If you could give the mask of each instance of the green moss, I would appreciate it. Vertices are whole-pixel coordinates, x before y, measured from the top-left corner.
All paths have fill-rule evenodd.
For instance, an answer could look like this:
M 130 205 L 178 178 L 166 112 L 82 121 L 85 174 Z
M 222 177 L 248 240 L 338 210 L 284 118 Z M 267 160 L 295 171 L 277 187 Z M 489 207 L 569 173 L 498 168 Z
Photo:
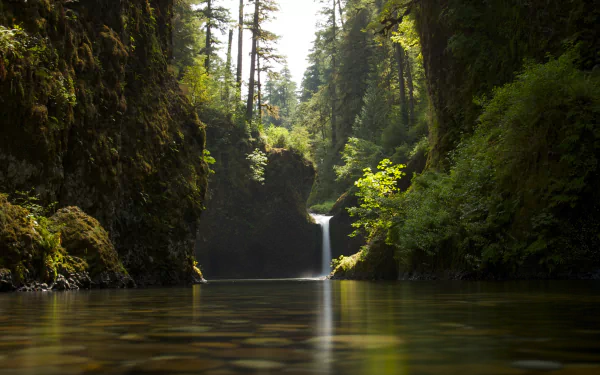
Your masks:
M 384 239 L 377 235 L 368 245 L 363 247 L 359 252 L 351 256 L 346 257 L 342 256 L 338 259 L 332 261 L 333 271 L 331 275 L 331 279 L 383 279 L 388 280 L 397 278 L 398 272 L 397 265 L 393 258 L 393 249 L 385 243 Z
M 323 203 L 314 205 L 309 208 L 309 211 L 313 213 L 326 215 L 326 214 L 330 213 L 332 209 L 336 202 L 332 200 L 324 202 Z
M 53 232 L 60 237 L 63 246 L 67 251 L 70 256 L 79 258 L 89 265 L 87 268 L 92 278 L 97 277 L 100 273 L 108 271 L 127 274 L 125 269 L 119 260 L 118 255 L 107 233 L 97 220 L 87 215 L 77 207 L 68 207 L 60 210 L 50 218 L 50 226 Z M 72 264 L 65 257 L 56 260 L 57 263 L 66 264 Z

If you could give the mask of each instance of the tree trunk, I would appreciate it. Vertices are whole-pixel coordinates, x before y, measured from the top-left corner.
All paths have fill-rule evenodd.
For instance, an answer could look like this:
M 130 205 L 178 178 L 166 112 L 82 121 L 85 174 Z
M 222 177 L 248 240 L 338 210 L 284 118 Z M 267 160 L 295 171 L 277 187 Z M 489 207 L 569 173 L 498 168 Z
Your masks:
M 252 40 L 251 63 L 250 72 L 248 93 L 246 113 L 246 118 L 249 122 L 252 121 L 253 114 L 253 110 L 255 85 L 255 73 L 257 53 L 258 30 L 259 16 L 259 12 L 260 0 L 255 0 L 255 9 L 252 30 L 253 36 Z
M 238 37 L 238 44 L 237 67 L 236 81 L 238 89 L 241 89 L 242 77 L 243 55 L 243 33 L 244 23 L 243 25 L 244 7 L 243 0 L 240 0 L 239 11 Z
M 258 112 L 258 118 L 259 124 L 262 124 L 262 96 L 261 77 L 260 56 L 261 55 L 257 53 L 257 90 Z M 259 48 L 259 44 L 257 40 L 257 51 Z
M 409 124 L 411 127 L 414 123 L 415 119 L 415 115 L 414 90 L 412 73 L 410 60 L 409 56 L 405 56 L 406 68 L 406 74 L 408 90 L 408 104 Z
M 230 88 L 232 83 L 231 80 L 232 71 L 231 73 L 232 53 L 233 32 L 233 28 L 229 30 L 228 46 L 227 59 L 225 77 L 225 99 L 228 108 L 230 97 Z
M 205 49 L 206 51 L 205 68 L 208 74 L 209 73 L 210 65 L 211 52 L 212 48 L 211 33 L 212 7 L 211 9 L 212 0 L 207 0 L 207 12 L 206 17 L 207 15 L 206 38 L 206 44 Z
M 340 19 L 342 26 L 342 28 L 345 28 L 343 17 L 341 2 L 341 0 L 337 0 L 339 12 Z M 334 5 L 334 13 L 335 11 L 335 3 Z
M 335 81 L 336 77 L 336 24 L 336 0 L 333 0 L 333 7 L 332 11 L 333 17 L 333 23 L 332 50 L 332 74 L 330 87 L 331 93 L 331 132 L 332 146 L 334 150 L 337 145 L 337 125 L 336 106 L 337 102 Z
M 408 128 L 408 112 L 406 94 L 406 85 L 404 73 L 404 61 L 405 57 L 404 51 L 401 45 L 397 44 L 394 45 L 395 51 L 395 56 L 398 69 L 399 86 L 400 100 L 401 111 L 403 123 Z

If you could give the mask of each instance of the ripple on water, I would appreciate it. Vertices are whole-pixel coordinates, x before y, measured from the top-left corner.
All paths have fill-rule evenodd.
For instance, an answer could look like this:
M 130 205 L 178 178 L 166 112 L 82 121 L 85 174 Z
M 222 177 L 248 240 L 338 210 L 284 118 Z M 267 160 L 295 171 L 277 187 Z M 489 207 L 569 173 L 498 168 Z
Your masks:
M 562 364 L 558 362 L 537 360 L 524 360 L 520 361 L 516 361 L 512 363 L 512 367 L 527 370 L 548 371 L 552 371 L 559 370 L 563 368 Z
M 19 350 L 14 353 L 15 355 L 20 356 L 31 356 L 49 354 L 55 354 L 80 352 L 86 350 L 86 347 L 81 345 L 66 345 L 62 346 L 47 346 L 31 347 Z
M 169 357 L 156 357 L 139 365 L 135 366 L 135 371 L 144 372 L 169 373 L 170 372 L 185 372 L 196 373 L 224 366 L 225 362 L 216 360 L 204 359 L 200 359 L 193 357 L 183 357 L 171 356 Z
M 82 364 L 90 361 L 89 358 L 58 353 L 39 353 L 41 354 L 29 355 L 21 355 L 13 356 L 0 362 L 0 368 L 16 369 L 19 368 L 28 368 L 52 366 L 60 366 Z
M 258 346 L 277 347 L 292 345 L 294 342 L 288 339 L 275 337 L 256 337 L 247 339 L 241 341 L 245 344 Z
M 309 361 L 313 358 L 313 354 L 306 351 L 283 348 L 241 348 L 229 350 L 214 351 L 209 354 L 214 357 L 228 359 L 260 359 L 282 361 Z
M 401 339 L 395 336 L 377 335 L 341 335 L 337 336 L 325 336 L 317 337 L 307 340 L 306 342 L 320 347 L 327 346 L 331 344 L 342 347 L 347 347 L 355 349 L 379 349 L 389 347 L 397 346 L 403 343 Z
M 241 360 L 233 361 L 232 364 L 237 367 L 248 369 L 257 370 L 276 370 L 285 367 L 285 364 L 283 363 L 273 361 L 253 359 L 247 360 Z

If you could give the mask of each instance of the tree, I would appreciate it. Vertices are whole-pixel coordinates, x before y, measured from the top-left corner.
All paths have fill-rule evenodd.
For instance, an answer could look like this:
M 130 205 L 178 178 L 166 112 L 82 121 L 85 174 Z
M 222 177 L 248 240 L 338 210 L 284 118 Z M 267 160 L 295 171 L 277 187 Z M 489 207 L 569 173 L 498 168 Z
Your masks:
M 255 6 L 253 20 L 251 29 L 253 34 L 252 41 L 250 75 L 249 79 L 248 92 L 246 111 L 246 121 L 251 122 L 253 117 L 254 105 L 255 79 L 258 36 L 259 11 L 260 5 L 260 0 L 254 0 Z
M 213 6 L 216 0 L 205 0 L 206 4 L 206 7 L 198 11 L 203 15 L 206 20 L 206 33 L 204 53 L 206 57 L 204 61 L 206 71 L 210 73 L 211 69 L 211 63 L 214 52 L 213 46 L 219 43 L 218 40 L 214 39 L 212 35 L 213 28 L 217 28 L 224 34 L 228 24 L 230 23 L 230 18 L 229 9 L 222 7 L 215 7 Z
M 298 99 L 296 94 L 297 86 L 293 80 L 287 63 L 285 63 L 283 69 L 278 73 L 271 72 L 268 76 L 268 80 L 265 86 L 266 98 L 266 104 L 269 114 L 266 119 L 266 123 L 271 123 L 277 126 L 282 126 L 291 129 L 292 125 L 292 119 L 298 103 Z
M 241 89 L 242 80 L 243 58 L 243 40 L 244 18 L 244 5 L 243 0 L 240 0 L 239 8 L 238 31 L 238 47 L 237 64 L 237 68 L 236 81 L 238 89 Z
M 228 43 L 227 58 L 225 76 L 225 99 L 228 105 L 229 104 L 230 96 L 231 81 L 232 79 L 231 74 L 232 76 L 231 67 L 232 55 L 233 29 L 229 29 Z
M 175 76 L 179 79 L 181 79 L 187 67 L 194 65 L 202 52 L 202 42 L 204 38 L 204 34 L 202 30 L 202 22 L 199 14 L 191 7 L 197 1 L 193 0 L 175 0 L 173 8 L 173 56 L 172 65 L 175 71 Z
M 269 63 L 281 60 L 280 56 L 275 54 L 274 43 L 278 40 L 278 36 L 262 27 L 272 18 L 273 13 L 279 10 L 278 6 L 274 0 L 255 0 L 255 9 L 251 29 L 253 33 L 249 87 L 246 111 L 246 117 L 248 121 L 251 121 L 254 115 L 254 103 L 256 98 L 258 101 L 259 121 L 261 121 L 262 113 L 262 103 L 260 81 L 262 72 L 269 71 L 272 67 Z M 255 91 L 259 91 L 257 97 L 255 98 Z M 261 68 L 261 61 L 264 63 Z

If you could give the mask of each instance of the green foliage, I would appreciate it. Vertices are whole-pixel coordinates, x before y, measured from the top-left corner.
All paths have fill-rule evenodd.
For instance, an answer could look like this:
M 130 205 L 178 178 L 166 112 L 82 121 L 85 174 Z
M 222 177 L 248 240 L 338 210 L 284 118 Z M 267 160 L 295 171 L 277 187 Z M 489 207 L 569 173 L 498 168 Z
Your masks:
M 373 168 L 377 166 L 379 160 L 383 159 L 383 152 L 381 147 L 376 144 L 366 140 L 353 137 L 350 137 L 342 152 L 342 159 L 345 164 L 340 166 L 335 166 L 333 167 L 338 180 L 355 181 L 362 176 L 366 168 Z
M 323 203 L 314 205 L 309 208 L 309 211 L 313 213 L 318 214 L 326 215 L 330 213 L 332 209 L 336 202 L 332 200 L 324 202 Z
M 203 154 L 203 162 L 205 162 L 208 166 L 209 164 L 209 172 L 210 174 L 214 174 L 215 172 L 214 170 L 210 168 L 210 165 L 212 165 L 216 163 L 216 159 L 213 157 L 211 155 L 210 151 L 206 149 L 204 149 Z
M 28 210 L 34 218 L 49 216 L 55 212 L 58 202 L 54 202 L 46 206 L 40 204 L 41 201 L 38 195 L 35 194 L 35 190 L 31 189 L 33 190 L 27 191 L 16 191 L 13 195 L 12 199 L 13 203 L 22 207 Z
M 266 82 L 263 95 L 265 100 L 268 115 L 262 120 L 266 123 L 271 123 L 277 126 L 281 126 L 290 129 L 292 128 L 292 120 L 296 110 L 298 102 L 296 94 L 297 87 L 297 86 L 286 63 L 280 73 L 272 73 L 268 75 L 268 81 Z
M 0 25 L 0 50 L 3 55 L 11 54 L 18 58 L 23 58 L 23 51 L 24 47 L 23 42 L 25 40 L 26 36 L 25 32 L 17 26 L 11 29 Z
M 307 128 L 300 126 L 293 126 L 291 131 L 286 128 L 273 125 L 271 125 L 265 130 L 264 135 L 266 139 L 266 143 L 271 147 L 278 148 L 284 148 L 297 151 L 310 161 L 311 158 L 311 138 Z
M 259 183 L 264 185 L 265 179 L 265 168 L 268 162 L 268 158 L 265 153 L 260 150 L 257 147 L 253 152 L 247 155 L 246 159 L 250 162 L 250 166 L 251 172 L 250 178 L 255 181 Z
M 40 246 L 46 254 L 50 256 L 58 252 L 61 248 L 61 237 L 60 232 L 52 231 L 49 229 L 50 221 L 45 217 L 36 217 L 36 230 L 40 236 L 39 241 Z
M 545 64 L 528 64 L 515 82 L 495 90 L 493 99 L 487 103 L 474 135 L 465 139 L 453 155 L 453 165 L 449 173 L 430 172 L 414 179 L 412 188 L 394 203 L 396 215 L 388 232 L 388 241 L 396 246 L 398 260 L 407 265 L 426 259 L 446 268 L 457 267 L 475 270 L 499 270 L 510 273 L 525 265 L 532 265 L 550 273 L 567 264 L 573 267 L 600 260 L 597 234 L 600 224 L 592 213 L 598 210 L 597 190 L 599 186 L 597 156 L 600 151 L 600 130 L 597 120 L 600 116 L 600 78 L 575 69 L 573 54 L 569 53 Z
M 272 147 L 279 148 L 288 148 L 290 145 L 290 133 L 287 128 L 271 125 L 265 130 L 264 136 L 265 135 L 267 139 L 267 143 Z
M 309 202 L 318 202 L 335 198 L 352 187 L 354 181 L 362 176 L 362 170 L 367 167 L 375 168 L 378 161 L 388 158 L 404 163 L 409 161 L 409 155 L 419 140 L 428 132 L 429 119 L 429 100 L 426 93 L 424 68 L 414 19 L 407 16 L 398 29 L 386 35 L 380 35 L 381 17 L 394 16 L 396 8 L 406 8 L 408 1 L 391 1 L 382 8 L 384 2 L 371 2 L 360 0 L 351 0 L 344 3 L 343 15 L 344 25 L 340 27 L 339 17 L 334 27 L 332 9 L 328 4 L 323 13 L 327 20 L 317 32 L 302 84 L 301 99 L 294 121 L 304 125 L 313 139 L 312 154 L 319 174 Z M 406 149 L 401 159 L 394 154 L 399 146 Z M 398 43 L 404 48 L 403 57 L 399 58 L 396 53 Z
M 364 230 L 368 238 L 371 238 L 376 232 L 389 229 L 393 218 L 397 214 L 394 202 L 398 196 L 399 190 L 397 186 L 397 182 L 405 173 L 401 170 L 406 167 L 400 164 L 395 166 L 389 159 L 384 159 L 377 165 L 378 172 L 374 173 L 371 168 L 364 169 L 364 176 L 355 182 L 355 185 L 358 189 L 355 196 L 359 197 L 360 207 L 352 207 L 347 210 L 351 216 L 358 216 L 358 220 L 353 223 L 353 227 Z M 358 234 L 355 230 L 354 235 Z
M 194 10 L 191 6 L 197 4 L 198 0 L 175 0 L 173 4 L 173 65 L 175 69 L 175 75 L 178 79 L 182 79 L 184 73 L 189 67 L 193 66 L 199 61 L 200 57 L 199 53 L 202 49 L 204 43 L 205 37 L 202 25 L 202 19 L 199 13 Z
M 202 61 L 200 60 L 193 65 L 187 68 L 184 74 L 181 82 L 184 86 L 184 92 L 186 92 L 191 104 L 198 110 L 208 107 L 214 107 L 219 105 L 219 83 L 212 78 L 207 72 Z

